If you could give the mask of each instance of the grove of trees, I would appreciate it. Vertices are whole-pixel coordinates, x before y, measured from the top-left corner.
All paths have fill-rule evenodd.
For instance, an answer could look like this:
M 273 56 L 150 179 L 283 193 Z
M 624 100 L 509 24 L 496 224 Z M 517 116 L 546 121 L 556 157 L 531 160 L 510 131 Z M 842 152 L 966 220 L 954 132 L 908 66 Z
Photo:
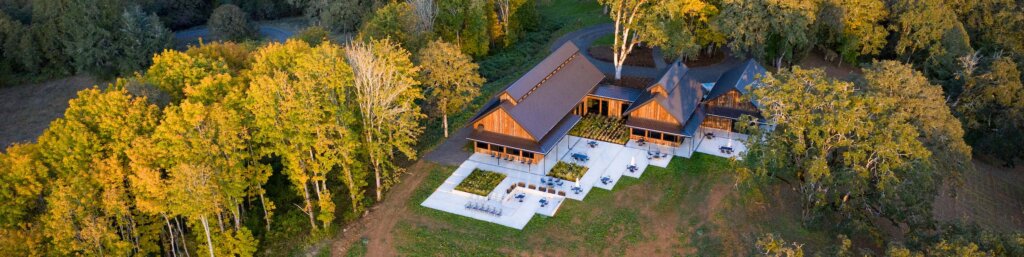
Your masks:
M 96 87 L 79 92 L 62 117 L 54 121 L 36 143 L 13 145 L 0 156 L 0 199 L 6 203 L 0 210 L 0 251 L 46 255 L 170 255 L 253 256 L 262 234 L 281 227 L 275 224 L 275 214 L 296 210 L 308 219 L 307 227 L 315 233 L 331 228 L 339 214 L 347 221 L 362 215 L 369 204 L 380 199 L 402 171 L 396 163 L 417 157 L 415 146 L 425 117 L 420 108 L 426 90 L 420 81 L 428 81 L 432 97 L 446 98 L 444 106 L 474 97 L 472 87 L 483 83 L 470 60 L 453 45 L 440 41 L 430 43 L 443 52 L 425 53 L 417 58 L 420 63 L 440 66 L 423 73 L 408 51 L 386 38 L 342 46 L 327 41 L 313 46 L 300 39 L 258 47 L 232 43 L 210 43 L 182 52 L 167 50 L 153 58 L 153 65 L 142 75 L 129 76 L 102 88 Z M 469 77 L 452 80 L 432 72 L 455 70 Z M 270 185 L 273 175 L 288 180 L 287 189 Z

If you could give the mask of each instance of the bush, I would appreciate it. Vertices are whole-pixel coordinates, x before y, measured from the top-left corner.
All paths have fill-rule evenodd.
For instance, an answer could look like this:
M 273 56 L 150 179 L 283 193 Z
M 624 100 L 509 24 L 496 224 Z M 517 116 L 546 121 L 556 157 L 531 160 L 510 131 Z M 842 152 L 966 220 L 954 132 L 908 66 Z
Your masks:
M 619 118 L 596 115 L 587 115 L 568 133 L 574 136 L 591 139 L 620 144 L 624 144 L 628 141 L 629 135 L 629 130 L 622 122 Z
M 329 33 L 323 28 L 319 26 L 312 26 L 304 29 L 295 34 L 294 38 L 304 41 L 312 46 L 316 46 L 325 41 L 329 41 L 328 40 Z
M 558 162 L 551 170 L 548 175 L 549 176 L 557 178 L 568 181 L 575 182 L 585 174 L 588 169 L 587 167 L 572 163 Z
M 497 187 L 506 176 L 505 174 L 481 170 L 479 169 L 474 169 L 474 171 L 458 185 L 456 186 L 455 190 L 461 191 L 483 196 L 487 196 L 493 189 Z
M 235 41 L 253 38 L 257 35 L 257 29 L 250 19 L 248 14 L 246 13 L 237 6 L 230 4 L 226 4 L 220 6 L 214 10 L 208 22 L 208 26 L 212 34 L 219 39 L 224 40 L 235 40 Z

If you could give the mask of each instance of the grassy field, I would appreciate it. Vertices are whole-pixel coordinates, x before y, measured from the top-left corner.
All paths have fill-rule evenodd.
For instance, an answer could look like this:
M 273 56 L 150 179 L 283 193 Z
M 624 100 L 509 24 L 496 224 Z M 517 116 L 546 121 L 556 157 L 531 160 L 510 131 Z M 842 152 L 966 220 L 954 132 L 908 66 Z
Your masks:
M 428 175 L 407 201 L 407 214 L 399 216 L 388 240 L 399 256 L 492 256 L 523 255 L 571 256 L 592 255 L 640 255 L 659 256 L 678 255 L 709 256 L 750 254 L 756 237 L 768 232 L 774 232 L 792 240 L 805 243 L 807 249 L 832 241 L 833 235 L 809 231 L 800 226 L 798 206 L 786 203 L 776 190 L 737 189 L 734 185 L 735 179 L 728 160 L 698 153 L 691 159 L 675 158 L 667 168 L 648 167 L 641 179 L 623 178 L 613 191 L 593 190 L 583 202 L 571 200 L 565 203 L 554 217 L 536 216 L 522 231 L 434 210 L 418 205 L 453 172 L 453 167 L 438 167 Z M 370 248 L 367 253 L 373 255 L 375 250 Z M 356 246 L 355 251 L 366 251 Z

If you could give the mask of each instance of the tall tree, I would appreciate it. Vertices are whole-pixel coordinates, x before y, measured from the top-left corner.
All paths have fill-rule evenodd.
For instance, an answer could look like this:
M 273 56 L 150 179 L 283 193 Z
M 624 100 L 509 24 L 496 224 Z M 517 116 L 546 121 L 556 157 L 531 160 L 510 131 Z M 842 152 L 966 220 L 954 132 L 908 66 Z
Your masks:
M 895 48 L 896 54 L 912 54 L 916 51 L 924 49 L 933 52 L 941 51 L 940 42 L 944 34 L 954 26 L 957 20 L 953 18 L 957 15 L 941 0 L 897 0 L 890 6 L 893 19 L 890 25 L 890 29 L 898 37 Z
M 942 106 L 942 97 L 919 76 L 908 80 L 923 88 L 916 88 L 907 93 L 897 92 L 885 81 L 877 81 L 877 78 L 894 79 L 881 74 L 914 74 L 905 70 L 892 68 L 893 64 L 882 64 L 879 69 L 887 71 L 873 74 L 868 87 L 871 93 L 857 92 L 853 83 L 828 80 L 822 70 L 804 70 L 797 67 L 764 78 L 765 86 L 754 90 L 753 97 L 761 103 L 763 115 L 777 126 L 772 130 L 755 129 L 752 138 L 763 139 L 749 141 L 749 149 L 743 161 L 754 174 L 779 178 L 792 184 L 803 200 L 804 218 L 809 221 L 825 218 L 837 218 L 847 222 L 852 228 L 878 232 L 871 220 L 878 215 L 893 222 L 910 225 L 912 229 L 929 229 L 932 223 L 930 204 L 946 174 L 937 173 L 935 164 L 940 162 L 929 148 L 929 144 L 947 143 L 936 148 L 949 147 L 954 155 L 964 158 L 962 146 L 956 139 L 944 140 L 934 139 L 957 132 L 928 127 L 931 121 L 922 121 L 918 117 L 944 117 L 948 120 L 948 109 L 926 109 L 925 106 Z M 928 96 L 916 96 L 911 92 L 929 92 Z M 915 103 L 912 107 L 904 106 L 901 100 Z M 951 161 L 956 164 L 967 160 Z
M 158 109 L 144 99 L 130 97 L 123 88 L 123 80 L 104 91 L 95 88 L 80 91 L 77 98 L 70 101 L 63 118 L 56 119 L 39 139 L 41 159 L 56 177 L 54 191 L 46 199 L 49 207 L 42 218 L 46 235 L 51 238 L 54 248 L 62 254 L 86 253 L 93 254 L 108 254 L 129 253 L 144 254 L 157 249 L 150 245 L 160 233 L 146 233 L 140 224 L 151 218 L 137 211 L 132 202 L 127 183 L 128 169 L 128 159 L 125 154 L 131 142 L 152 132 L 157 123 Z
M 116 44 L 118 57 L 114 66 L 120 74 L 129 74 L 147 66 L 152 59 L 152 55 L 161 51 L 166 48 L 170 48 L 172 42 L 173 36 L 170 31 L 166 29 L 155 14 L 145 14 L 139 6 L 133 6 L 125 9 L 121 16 L 121 25 L 117 31 Z
M 461 109 L 479 94 L 479 87 L 486 81 L 477 73 L 478 65 L 472 62 L 471 58 L 462 53 L 457 46 L 438 40 L 430 43 L 419 54 L 420 77 L 423 83 L 427 87 L 425 91 L 428 101 L 434 104 L 442 117 L 444 136 L 448 138 L 448 113 Z
M 668 53 L 673 56 L 688 58 L 696 57 L 702 49 L 713 49 L 718 46 L 725 43 L 725 37 L 712 22 L 720 12 L 718 7 L 707 1 L 701 0 L 668 0 L 659 2 L 655 6 L 652 15 L 647 16 L 642 25 L 645 27 L 639 30 L 641 39 L 649 45 L 662 47 Z
M 648 16 L 653 15 L 652 1 L 646 0 L 598 0 L 599 3 L 606 6 L 614 23 L 613 46 L 613 64 L 615 68 L 615 79 L 618 80 L 622 78 L 621 73 L 624 62 L 634 48 L 641 40 L 638 36 L 639 31 L 642 26 L 642 21 L 646 20 Z
M 250 85 L 247 109 L 253 113 L 257 141 L 267 146 L 265 154 L 280 157 L 284 166 L 284 172 L 306 202 L 302 209 L 309 217 L 311 227 L 315 229 L 329 225 L 334 218 L 334 207 L 326 179 L 339 169 L 343 182 L 348 188 L 353 213 L 358 213 L 362 208 L 366 172 L 357 168 L 358 135 L 349 129 L 353 120 L 353 110 L 347 104 L 348 88 L 353 84 L 352 71 L 346 63 L 341 48 L 332 44 L 323 44 L 314 48 L 302 41 L 290 40 L 284 44 L 272 44 L 259 50 L 256 55 L 250 75 Z
M 411 160 L 417 157 L 413 147 L 422 129 L 418 123 L 423 117 L 416 102 L 423 98 L 419 84 L 415 78 L 420 70 L 410 61 L 410 53 L 388 39 L 372 41 L 368 43 L 358 42 L 353 43 L 345 47 L 346 59 L 351 67 L 355 76 L 354 87 L 355 102 L 359 113 L 362 145 L 367 152 L 369 163 L 374 171 L 376 195 L 377 200 L 382 199 L 383 192 L 397 177 L 401 170 L 394 162 L 396 153 L 400 153 Z
M 784 60 L 791 63 L 798 60 L 815 42 L 811 26 L 815 23 L 819 7 L 816 1 L 776 0 L 756 0 L 752 1 L 732 0 L 725 0 L 718 20 L 720 28 L 728 28 L 725 32 L 729 41 L 730 48 L 738 53 L 752 55 L 757 58 L 773 60 L 775 66 L 780 68 Z
M 965 90 L 956 104 L 956 108 L 968 131 L 967 137 L 980 152 L 990 154 L 1004 161 L 1007 165 L 1012 166 L 1015 159 L 1024 157 L 1024 147 L 1020 143 L 1024 138 L 1024 84 L 1017 64 L 1011 59 L 1007 57 L 997 57 L 987 68 L 987 72 L 977 74 L 967 73 L 970 78 L 965 85 Z
M 448 42 L 452 42 L 461 47 L 462 51 L 471 56 L 480 57 L 488 53 L 490 44 L 489 43 L 487 5 L 485 0 L 437 0 L 438 12 L 435 23 L 435 35 Z
M 822 25 L 823 35 L 822 42 L 836 49 L 846 62 L 855 63 L 858 56 L 879 54 L 887 42 L 888 30 L 881 24 L 889 17 L 884 0 L 827 0 L 822 2 L 822 8 L 817 21 Z

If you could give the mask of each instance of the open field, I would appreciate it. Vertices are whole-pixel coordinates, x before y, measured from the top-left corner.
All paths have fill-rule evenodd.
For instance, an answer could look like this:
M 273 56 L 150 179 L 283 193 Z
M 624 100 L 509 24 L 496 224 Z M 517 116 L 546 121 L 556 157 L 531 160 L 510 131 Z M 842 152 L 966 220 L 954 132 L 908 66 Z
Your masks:
M 5 87 L 0 87 L 0 151 L 4 151 L 11 143 L 18 143 L 35 142 L 36 138 L 48 127 L 51 121 L 62 116 L 68 105 L 68 101 L 77 96 L 77 92 L 97 84 L 94 78 L 87 76 L 73 76 L 61 79 L 56 79 L 44 82 Z

